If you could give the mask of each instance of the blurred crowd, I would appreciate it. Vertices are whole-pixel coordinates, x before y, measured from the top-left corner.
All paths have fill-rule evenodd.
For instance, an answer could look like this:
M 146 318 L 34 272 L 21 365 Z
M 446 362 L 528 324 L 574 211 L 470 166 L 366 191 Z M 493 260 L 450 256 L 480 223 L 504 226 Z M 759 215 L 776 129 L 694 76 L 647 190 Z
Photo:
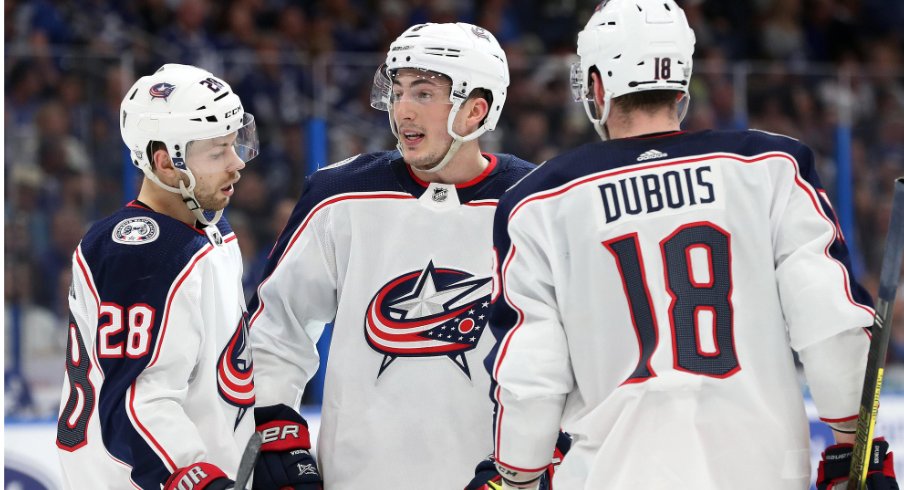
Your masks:
M 308 171 L 361 152 L 394 148 L 385 114 L 368 107 L 372 77 L 391 41 L 412 23 L 462 21 L 479 24 L 494 33 L 507 52 L 512 82 L 499 128 L 489 135 L 489 148 L 540 162 L 568 147 L 597 139 L 581 108 L 571 100 L 568 72 L 576 36 L 597 2 L 586 0 L 151 0 L 120 2 L 109 0 L 9 0 L 5 1 L 5 255 L 6 415 L 54 417 L 62 376 L 71 252 L 91 222 L 108 214 L 136 195 L 138 174 L 129 164 L 118 131 L 118 111 L 123 92 L 136 77 L 153 72 L 166 61 L 201 65 L 230 82 L 258 123 L 262 152 L 245 170 L 227 215 L 240 240 L 246 263 L 246 293 L 250 297 L 268 250 L 290 214 Z M 888 220 L 891 181 L 904 173 L 904 30 L 904 2 L 887 0 L 681 0 L 697 38 L 691 108 L 685 123 L 686 130 L 752 127 L 801 138 L 817 152 L 819 168 L 830 196 L 835 195 L 837 126 L 850 123 L 855 234 L 846 238 L 857 250 L 855 261 L 863 282 L 874 294 Z M 892 360 L 904 362 L 904 301 L 899 301 Z M 311 121 L 326 121 L 326 135 L 308 132 Z

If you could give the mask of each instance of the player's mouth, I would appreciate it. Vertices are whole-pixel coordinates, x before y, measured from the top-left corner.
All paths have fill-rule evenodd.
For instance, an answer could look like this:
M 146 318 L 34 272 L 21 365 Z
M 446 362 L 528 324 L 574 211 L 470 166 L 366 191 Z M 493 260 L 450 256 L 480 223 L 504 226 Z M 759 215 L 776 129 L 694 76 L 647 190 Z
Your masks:
M 425 137 L 424 133 L 412 130 L 406 130 L 401 132 L 402 138 L 405 145 L 410 146 L 415 146 L 422 142 Z
M 226 186 L 220 189 L 227 197 L 231 197 L 234 193 L 234 185 L 239 181 L 240 177 L 237 177 L 237 178 Z

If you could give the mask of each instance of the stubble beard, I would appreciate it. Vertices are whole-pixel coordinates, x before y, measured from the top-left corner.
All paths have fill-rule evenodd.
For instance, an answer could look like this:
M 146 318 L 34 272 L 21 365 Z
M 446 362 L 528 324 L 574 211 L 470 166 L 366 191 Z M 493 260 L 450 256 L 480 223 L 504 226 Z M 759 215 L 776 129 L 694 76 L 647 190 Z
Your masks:
M 403 158 L 406 164 L 407 164 L 414 169 L 422 171 L 429 170 L 437 166 L 445 156 L 451 146 L 451 139 L 443 148 L 432 151 L 420 157 L 411 157 L 403 150 Z

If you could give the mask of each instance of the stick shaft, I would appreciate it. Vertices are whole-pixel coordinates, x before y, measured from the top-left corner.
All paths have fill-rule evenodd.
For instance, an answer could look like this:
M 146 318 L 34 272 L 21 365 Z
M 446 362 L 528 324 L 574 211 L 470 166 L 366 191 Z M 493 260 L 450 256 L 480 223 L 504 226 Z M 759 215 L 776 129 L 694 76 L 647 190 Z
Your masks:
M 866 479 L 879 403 L 879 399 L 884 373 L 885 361 L 891 333 L 893 308 L 899 279 L 904 251 L 904 178 L 898 178 L 895 182 L 893 201 L 885 250 L 881 267 L 879 289 L 876 304 L 876 314 L 871 330 L 872 335 L 858 417 L 856 435 L 853 451 L 848 486 L 848 490 L 860 490 L 866 488 Z

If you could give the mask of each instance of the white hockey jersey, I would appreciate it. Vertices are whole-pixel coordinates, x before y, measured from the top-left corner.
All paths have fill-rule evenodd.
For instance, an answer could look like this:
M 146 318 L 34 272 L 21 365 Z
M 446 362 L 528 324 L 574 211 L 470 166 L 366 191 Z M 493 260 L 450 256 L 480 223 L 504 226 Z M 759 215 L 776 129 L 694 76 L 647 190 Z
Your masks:
M 212 462 L 234 479 L 241 452 L 254 429 L 253 415 L 254 391 L 250 345 L 247 341 L 247 317 L 241 283 L 242 263 L 236 237 L 224 217 L 217 224 L 218 233 L 207 234 L 134 201 L 116 213 L 93 225 L 73 254 L 73 281 L 69 296 L 70 314 L 66 368 L 57 438 L 66 488 L 78 490 L 139 488 L 158 490 L 173 470 L 200 461 Z
M 690 134 L 680 132 L 585 145 L 547 162 L 509 191 L 498 204 L 494 236 L 503 288 L 492 309 L 491 331 L 500 339 L 491 368 L 494 378 L 496 455 L 500 463 L 516 471 L 537 471 L 546 465 L 560 425 L 574 436 L 574 444 L 555 475 L 556 489 L 723 489 L 736 487 L 805 490 L 810 479 L 808 425 L 791 350 L 799 352 L 819 414 L 827 423 L 856 419 L 868 344 L 867 328 L 874 317 L 870 298 L 852 277 L 846 245 L 818 178 L 810 149 L 793 139 L 756 132 L 705 132 Z
M 295 408 L 301 391 L 319 366 L 316 344 L 326 323 L 335 319 L 327 366 L 317 456 L 325 487 L 331 490 L 388 489 L 461 489 L 473 476 L 474 467 L 492 452 L 492 406 L 489 400 L 489 377 L 481 364 L 494 341 L 486 331 L 492 279 L 492 219 L 499 196 L 534 166 L 509 155 L 484 155 L 491 161 L 484 174 L 462 185 L 425 184 L 414 177 L 396 151 L 362 155 L 314 173 L 274 249 L 257 295 L 250 303 L 252 344 L 255 352 L 258 406 L 281 404 Z

